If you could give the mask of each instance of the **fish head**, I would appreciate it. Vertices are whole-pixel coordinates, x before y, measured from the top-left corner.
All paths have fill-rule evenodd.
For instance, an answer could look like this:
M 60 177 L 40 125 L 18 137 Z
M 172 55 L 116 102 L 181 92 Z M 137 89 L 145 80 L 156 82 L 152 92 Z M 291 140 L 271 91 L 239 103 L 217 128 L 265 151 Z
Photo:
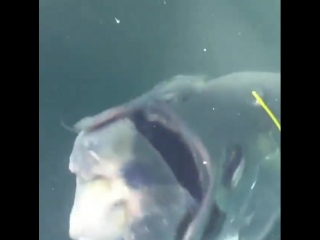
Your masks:
M 162 108 L 139 108 L 123 113 L 110 122 L 89 127 L 80 131 L 76 139 L 70 156 L 69 169 L 76 177 L 76 191 L 73 207 L 70 214 L 69 233 L 70 237 L 77 240 L 84 239 L 94 240 L 151 239 L 173 239 L 178 235 L 184 234 L 187 229 L 180 224 L 187 214 L 191 213 L 195 216 L 198 211 L 199 205 L 205 198 L 204 194 L 206 186 L 203 182 L 208 180 L 208 176 L 203 171 L 205 164 L 201 167 L 197 165 L 195 158 L 204 158 L 208 157 L 198 141 L 188 132 L 178 120 Z

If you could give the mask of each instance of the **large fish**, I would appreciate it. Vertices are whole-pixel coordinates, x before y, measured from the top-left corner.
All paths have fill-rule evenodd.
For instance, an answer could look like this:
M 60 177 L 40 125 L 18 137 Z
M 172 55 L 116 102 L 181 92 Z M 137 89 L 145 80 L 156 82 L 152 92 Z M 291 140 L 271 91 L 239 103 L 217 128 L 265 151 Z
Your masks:
M 239 72 L 211 80 L 201 76 L 179 76 L 162 83 L 140 97 L 121 106 L 113 108 L 91 117 L 84 118 L 74 126 L 78 133 L 70 158 L 69 169 L 77 178 L 75 201 L 71 212 L 69 234 L 72 239 L 81 240 L 220 240 L 228 239 L 261 240 L 280 239 L 280 74 L 260 72 Z

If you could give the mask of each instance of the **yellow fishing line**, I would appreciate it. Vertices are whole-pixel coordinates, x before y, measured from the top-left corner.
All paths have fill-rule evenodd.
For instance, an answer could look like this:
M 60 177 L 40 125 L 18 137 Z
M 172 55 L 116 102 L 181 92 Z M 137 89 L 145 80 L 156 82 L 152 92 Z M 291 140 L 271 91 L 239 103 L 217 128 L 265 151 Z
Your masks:
M 260 97 L 256 91 L 252 91 L 252 95 L 254 96 L 257 101 L 263 108 L 270 117 L 275 124 L 279 131 L 281 131 L 281 127 L 279 122 L 272 112 L 264 102 L 262 98 Z

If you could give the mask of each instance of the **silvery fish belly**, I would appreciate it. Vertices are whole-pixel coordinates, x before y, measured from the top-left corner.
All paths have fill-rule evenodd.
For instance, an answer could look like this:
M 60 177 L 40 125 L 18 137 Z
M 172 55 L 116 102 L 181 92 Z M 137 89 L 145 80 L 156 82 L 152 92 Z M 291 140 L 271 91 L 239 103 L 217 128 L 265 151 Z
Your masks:
M 95 116 L 84 118 L 74 126 L 78 133 L 70 158 L 69 168 L 76 178 L 76 190 L 74 203 L 70 216 L 69 234 L 72 239 L 79 240 L 225 240 L 230 239 L 253 240 L 276 240 L 280 238 L 280 74 L 260 72 L 239 72 L 211 80 L 201 76 L 178 76 L 160 84 L 140 97 L 120 106 L 105 111 Z

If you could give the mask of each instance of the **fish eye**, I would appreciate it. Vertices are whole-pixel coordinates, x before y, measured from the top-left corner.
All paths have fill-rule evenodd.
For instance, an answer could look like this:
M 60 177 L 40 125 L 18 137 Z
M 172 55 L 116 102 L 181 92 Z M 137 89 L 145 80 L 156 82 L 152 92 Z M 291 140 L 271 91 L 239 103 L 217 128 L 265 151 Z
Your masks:
M 98 145 L 98 141 L 97 139 L 88 137 L 89 138 L 84 139 L 84 142 L 83 143 L 85 147 L 91 150 Z
M 113 206 L 111 207 L 116 208 L 121 207 L 125 205 L 126 203 L 127 202 L 123 199 L 121 199 L 117 201 L 113 204 Z

